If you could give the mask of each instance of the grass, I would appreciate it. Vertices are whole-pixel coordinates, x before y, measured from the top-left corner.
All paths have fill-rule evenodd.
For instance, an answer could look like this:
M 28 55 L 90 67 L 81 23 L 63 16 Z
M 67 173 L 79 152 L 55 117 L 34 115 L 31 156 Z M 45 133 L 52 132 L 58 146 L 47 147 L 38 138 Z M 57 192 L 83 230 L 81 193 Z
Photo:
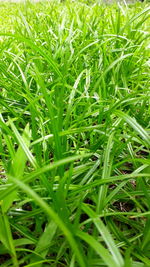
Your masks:
M 150 9 L 148 3 L 120 4 L 107 5 L 101 4 L 97 1 L 83 1 L 57 1 L 33 3 L 0 3 L 0 148 L 0 261 L 1 267 L 18 266 L 87 267 L 105 266 L 114 267 L 143 267 L 150 266 L 150 158 L 149 154 L 150 142 L 150 80 L 149 71 Z

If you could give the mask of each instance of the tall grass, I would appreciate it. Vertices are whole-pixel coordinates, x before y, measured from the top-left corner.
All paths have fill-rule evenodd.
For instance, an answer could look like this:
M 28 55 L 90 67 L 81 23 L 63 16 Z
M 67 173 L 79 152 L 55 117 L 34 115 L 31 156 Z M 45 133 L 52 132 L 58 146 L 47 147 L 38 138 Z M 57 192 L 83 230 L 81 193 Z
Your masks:
M 139 267 L 150 266 L 150 159 L 149 155 L 150 141 L 150 122 L 149 43 L 150 37 L 149 26 L 150 21 L 149 14 L 150 9 L 147 3 L 105 5 L 97 1 L 52 1 L 36 3 L 25 2 L 24 4 L 0 3 L 0 141 L 0 263 L 2 267 L 13 266 L 34 266 L 39 267 L 46 266 L 93 267 L 98 266 L 121 267 Z

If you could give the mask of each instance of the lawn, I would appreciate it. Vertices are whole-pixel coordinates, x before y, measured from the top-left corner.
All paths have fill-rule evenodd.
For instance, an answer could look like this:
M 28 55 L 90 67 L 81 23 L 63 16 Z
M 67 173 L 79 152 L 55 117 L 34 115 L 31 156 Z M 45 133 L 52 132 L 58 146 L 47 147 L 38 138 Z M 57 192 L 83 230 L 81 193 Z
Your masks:
M 59 1 L 55 0 L 47 2 L 32 3 L 28 1 L 24 3 L 18 3 L 0 2 L 0 267 L 47 267 L 145 267 L 150 266 L 150 125 L 150 8 L 148 3 L 140 3 L 128 4 L 124 3 L 112 4 L 105 4 L 95 0 Z

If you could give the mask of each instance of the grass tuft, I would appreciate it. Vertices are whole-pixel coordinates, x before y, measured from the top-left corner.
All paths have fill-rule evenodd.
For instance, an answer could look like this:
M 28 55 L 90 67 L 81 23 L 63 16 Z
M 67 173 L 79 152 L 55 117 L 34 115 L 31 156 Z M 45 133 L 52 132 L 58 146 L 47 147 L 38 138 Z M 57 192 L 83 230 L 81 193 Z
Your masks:
M 98 266 L 121 267 L 143 267 L 150 266 L 150 158 L 149 154 L 150 144 L 150 79 L 149 72 L 150 62 L 149 31 L 150 19 L 149 14 L 150 8 L 147 2 L 143 3 L 124 3 L 105 4 L 99 1 L 87 0 L 69 1 L 50 1 L 14 3 L 0 2 L 0 190 L 0 267 L 44 266 L 61 267 L 94 267 Z

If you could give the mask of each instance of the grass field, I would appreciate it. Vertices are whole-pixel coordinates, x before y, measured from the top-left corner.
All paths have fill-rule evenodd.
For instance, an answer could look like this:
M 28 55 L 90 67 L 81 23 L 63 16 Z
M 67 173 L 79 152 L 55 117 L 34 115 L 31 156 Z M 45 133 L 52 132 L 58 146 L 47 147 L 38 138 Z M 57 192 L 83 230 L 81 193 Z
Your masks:
M 122 4 L 105 5 L 95 1 L 56 1 L 36 3 L 0 3 L 0 267 L 12 266 L 17 267 L 40 267 L 44 266 L 61 267 L 99 267 L 145 267 L 150 265 L 150 157 L 149 153 L 150 143 L 150 22 L 150 8 L 148 3 Z

